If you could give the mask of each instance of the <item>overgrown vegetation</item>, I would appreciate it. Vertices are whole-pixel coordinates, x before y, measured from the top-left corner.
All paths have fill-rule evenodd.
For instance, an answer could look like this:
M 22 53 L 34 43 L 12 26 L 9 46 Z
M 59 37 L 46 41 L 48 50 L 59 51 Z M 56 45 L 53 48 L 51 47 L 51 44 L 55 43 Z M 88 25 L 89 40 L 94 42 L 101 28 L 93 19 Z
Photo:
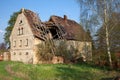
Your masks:
M 53 42 L 54 46 L 51 46 L 53 45 L 49 43 L 51 42 L 47 41 L 42 43 L 36 46 L 38 47 L 37 52 L 37 57 L 39 61 L 46 61 L 50 62 L 52 60 L 53 56 L 60 56 L 64 58 L 64 63 L 77 62 L 77 60 L 79 60 L 81 56 L 81 55 L 77 53 L 79 52 L 78 49 L 73 46 L 74 45 L 69 46 L 69 44 L 66 44 L 68 43 L 64 40 L 60 41 L 59 41 L 58 45 L 55 45 Z M 52 52 L 53 48 L 55 51 L 55 53 Z
M 51 64 L 41 64 L 35 65 L 29 64 L 25 64 L 17 62 L 6 62 L 2 61 L 4 62 L 0 62 L 0 80 L 108 80 L 112 79 L 117 76 L 120 75 L 120 73 L 115 71 L 110 71 L 106 69 L 108 68 L 101 68 L 90 65 L 84 63 L 76 64 L 53 64 L 55 65 Z
M 7 52 L 6 45 L 5 43 L 0 43 L 0 54 L 3 54 L 6 50 Z
M 67 44 L 66 40 L 62 40 L 64 41 L 60 41 L 59 45 L 57 47 L 57 54 L 55 55 L 60 56 L 62 56 L 64 59 L 65 63 L 71 62 L 75 62 L 76 61 L 77 63 L 77 59 L 81 57 L 80 54 L 77 53 L 79 52 L 77 48 L 76 48 L 72 45 Z
M 39 61 L 46 61 L 50 62 L 51 61 L 54 54 L 52 54 L 51 43 L 50 45 L 49 41 L 47 41 L 42 43 L 41 43 L 37 45 L 37 57 Z

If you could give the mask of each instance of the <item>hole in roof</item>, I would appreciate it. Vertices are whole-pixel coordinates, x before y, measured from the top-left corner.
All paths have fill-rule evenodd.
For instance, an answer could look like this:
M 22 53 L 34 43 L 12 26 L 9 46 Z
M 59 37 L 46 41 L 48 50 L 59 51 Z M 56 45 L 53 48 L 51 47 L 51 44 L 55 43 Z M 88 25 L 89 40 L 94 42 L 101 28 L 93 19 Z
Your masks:
M 57 34 L 57 28 L 51 28 L 49 29 L 53 37 L 53 39 L 58 39 L 59 38 Z

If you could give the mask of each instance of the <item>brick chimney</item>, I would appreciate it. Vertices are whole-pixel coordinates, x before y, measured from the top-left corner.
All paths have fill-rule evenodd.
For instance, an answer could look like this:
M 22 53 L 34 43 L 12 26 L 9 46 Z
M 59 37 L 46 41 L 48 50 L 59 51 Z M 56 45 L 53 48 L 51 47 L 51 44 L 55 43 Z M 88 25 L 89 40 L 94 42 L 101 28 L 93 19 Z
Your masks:
M 67 17 L 68 16 L 64 15 L 64 21 L 67 22 Z

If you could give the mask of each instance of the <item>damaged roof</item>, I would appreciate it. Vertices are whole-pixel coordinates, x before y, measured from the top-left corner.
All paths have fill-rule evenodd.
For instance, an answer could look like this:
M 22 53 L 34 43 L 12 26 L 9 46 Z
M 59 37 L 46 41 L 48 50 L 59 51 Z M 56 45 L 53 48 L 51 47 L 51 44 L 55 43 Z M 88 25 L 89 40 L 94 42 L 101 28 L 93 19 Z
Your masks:
M 25 9 L 20 10 L 23 12 L 26 17 L 28 21 L 28 23 L 29 23 L 34 36 L 43 40 L 44 40 L 44 37 L 45 35 L 41 29 L 41 27 L 42 27 L 46 28 L 50 26 L 50 27 L 54 27 L 56 26 L 61 28 L 61 26 L 64 30 L 66 34 L 64 35 L 61 36 L 68 40 L 72 40 L 85 41 L 91 41 L 91 39 L 81 26 L 76 22 L 72 20 L 66 18 L 68 17 L 65 15 L 64 14 L 64 18 L 57 16 L 51 16 L 48 22 L 43 23 L 42 21 L 41 23 L 41 21 L 37 14 L 32 11 Z
M 55 25 L 59 27 L 62 26 L 64 29 L 66 33 L 67 34 L 63 36 L 65 39 L 70 40 L 86 41 L 91 41 L 91 39 L 82 27 L 82 26 L 78 24 L 78 23 L 73 20 L 67 19 L 67 17 L 65 14 L 63 18 L 58 16 L 51 16 L 48 22 L 47 21 L 47 25 L 51 24 L 50 28 L 53 24 L 55 27 Z
M 43 26 L 44 25 L 41 21 L 38 15 L 32 11 L 25 9 L 23 10 L 22 11 L 22 12 L 26 17 L 30 26 L 34 36 L 38 38 L 43 39 L 43 35 L 42 37 L 40 26 Z

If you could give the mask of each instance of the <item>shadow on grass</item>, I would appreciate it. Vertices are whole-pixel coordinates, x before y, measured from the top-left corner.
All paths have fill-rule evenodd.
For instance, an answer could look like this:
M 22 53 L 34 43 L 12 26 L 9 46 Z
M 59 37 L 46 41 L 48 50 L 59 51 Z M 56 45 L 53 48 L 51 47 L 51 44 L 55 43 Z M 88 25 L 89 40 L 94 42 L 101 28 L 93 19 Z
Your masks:
M 103 79 L 99 79 L 102 80 L 114 80 L 114 78 L 101 78 Z
M 96 65 L 91 62 L 89 63 L 82 62 L 75 65 L 78 66 L 78 67 L 82 65 L 83 66 L 90 68 L 92 68 L 100 70 L 110 71 L 113 70 L 109 68 L 111 67 L 105 66 L 100 66 Z
M 57 67 L 57 72 L 58 70 L 59 74 L 56 74 L 57 78 L 56 80 L 93 80 L 93 76 L 92 73 L 91 73 L 87 71 L 82 72 L 82 71 L 75 69 L 69 66 L 65 67 Z
M 103 78 L 100 80 L 120 80 L 120 76 L 117 76 L 113 78 Z

